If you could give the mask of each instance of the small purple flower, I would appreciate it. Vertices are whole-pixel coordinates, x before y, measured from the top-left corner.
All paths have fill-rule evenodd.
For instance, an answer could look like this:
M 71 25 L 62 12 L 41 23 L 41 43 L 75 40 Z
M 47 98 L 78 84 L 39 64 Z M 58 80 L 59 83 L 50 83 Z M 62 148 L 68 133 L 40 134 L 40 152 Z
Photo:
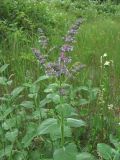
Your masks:
M 64 37 L 64 41 L 67 42 L 75 42 L 74 37 L 70 35 L 68 35 Z
M 73 46 L 68 45 L 64 45 L 61 47 L 61 51 L 64 52 L 68 52 L 73 51 Z
M 77 34 L 77 29 L 71 29 L 67 32 L 71 35 L 73 35 Z
M 58 59 L 59 65 L 62 61 L 64 64 L 71 63 L 72 60 L 71 57 L 65 57 L 64 52 L 62 52 L 60 57 Z
M 44 64 L 46 61 L 46 56 L 42 55 L 38 49 L 34 48 L 32 48 L 32 50 L 36 58 L 39 60 L 40 64 Z

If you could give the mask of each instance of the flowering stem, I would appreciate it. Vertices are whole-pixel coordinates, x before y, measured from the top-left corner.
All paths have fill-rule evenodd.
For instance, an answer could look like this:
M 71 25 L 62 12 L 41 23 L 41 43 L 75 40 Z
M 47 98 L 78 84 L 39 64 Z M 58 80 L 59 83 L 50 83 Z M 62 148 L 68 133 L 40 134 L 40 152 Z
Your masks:
M 64 147 L 64 118 L 63 109 L 62 109 L 61 120 L 61 125 L 60 123 L 61 129 L 61 146 Z M 60 73 L 60 82 L 59 80 L 60 84 L 59 82 L 60 86 L 60 90 L 62 87 L 62 82 L 61 78 L 62 78 Z M 62 108 L 62 106 L 62 95 L 60 93 L 60 104 Z M 60 64 L 60 69 L 61 67 L 61 62 Z
M 61 121 L 61 144 L 63 148 L 64 146 L 64 117 L 62 112 Z

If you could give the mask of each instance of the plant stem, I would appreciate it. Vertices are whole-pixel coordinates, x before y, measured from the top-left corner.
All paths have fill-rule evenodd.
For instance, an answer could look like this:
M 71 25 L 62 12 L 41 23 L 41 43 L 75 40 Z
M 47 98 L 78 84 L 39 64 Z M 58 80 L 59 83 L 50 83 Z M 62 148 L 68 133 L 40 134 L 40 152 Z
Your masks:
M 64 116 L 63 109 L 62 109 L 61 120 L 61 146 L 64 147 Z M 62 108 L 62 106 L 62 95 L 60 93 L 60 102 Z M 61 80 L 61 75 L 60 77 L 60 90 L 62 85 Z
M 64 146 L 64 117 L 62 112 L 61 121 L 61 144 L 63 148 Z

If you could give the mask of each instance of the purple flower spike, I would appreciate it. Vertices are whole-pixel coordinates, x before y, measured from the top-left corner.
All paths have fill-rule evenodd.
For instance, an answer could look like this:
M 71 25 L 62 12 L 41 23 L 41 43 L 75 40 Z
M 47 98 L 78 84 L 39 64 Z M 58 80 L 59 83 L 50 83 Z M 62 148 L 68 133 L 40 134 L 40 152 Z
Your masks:
M 61 47 L 61 51 L 64 52 L 68 52 L 73 51 L 73 46 L 68 45 L 64 45 Z
M 60 56 L 60 60 L 64 62 L 65 58 L 64 52 L 62 52 Z
M 72 35 L 68 35 L 64 37 L 64 41 L 67 42 L 75 42 L 74 37 L 70 36 Z
M 36 58 L 39 60 L 40 64 L 44 64 L 46 62 L 46 58 L 43 54 L 42 56 L 40 52 L 38 49 L 34 48 L 32 48 L 32 50 Z
M 77 29 L 72 29 L 69 31 L 67 32 L 71 35 L 73 35 L 77 34 Z
M 71 57 L 65 57 L 64 53 L 63 51 L 58 59 L 59 65 L 62 61 L 64 64 L 71 63 L 72 60 Z

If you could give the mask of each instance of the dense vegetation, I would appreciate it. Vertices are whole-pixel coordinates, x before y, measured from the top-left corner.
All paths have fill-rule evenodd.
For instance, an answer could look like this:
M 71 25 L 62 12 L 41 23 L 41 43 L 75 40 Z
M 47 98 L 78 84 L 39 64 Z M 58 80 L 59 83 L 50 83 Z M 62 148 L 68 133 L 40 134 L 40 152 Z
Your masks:
M 2 0 L 0 4 L 0 94 L 0 160 L 92 160 L 120 160 L 120 78 L 120 12 L 120 5 L 118 0 L 108 1 L 68 0 Z

